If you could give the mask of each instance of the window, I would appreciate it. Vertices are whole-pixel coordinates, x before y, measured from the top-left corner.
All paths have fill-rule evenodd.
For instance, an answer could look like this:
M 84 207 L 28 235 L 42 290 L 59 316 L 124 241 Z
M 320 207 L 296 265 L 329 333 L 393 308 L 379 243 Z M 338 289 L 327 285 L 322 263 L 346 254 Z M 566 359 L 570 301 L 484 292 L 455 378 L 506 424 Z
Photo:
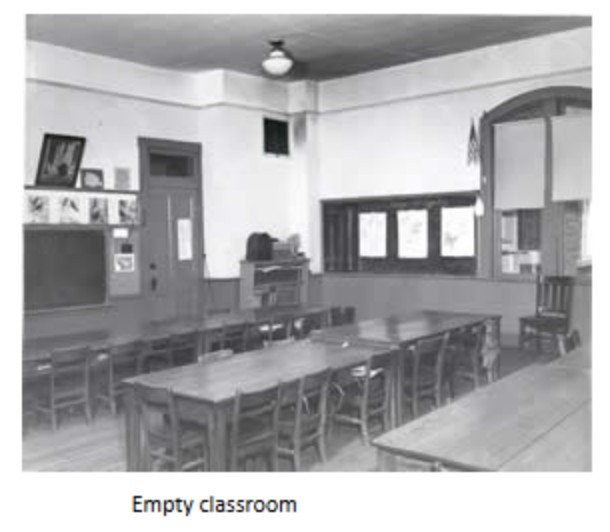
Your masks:
M 263 119 L 264 139 L 264 153 L 276 155 L 289 155 L 288 125 L 288 121 L 265 118 Z
M 323 242 L 325 271 L 332 272 L 415 273 L 441 273 L 463 275 L 472 275 L 476 273 L 476 221 L 474 213 L 475 193 L 458 193 L 447 195 L 404 196 L 351 200 L 331 200 L 323 202 Z
M 493 206 L 493 216 L 486 217 L 483 233 L 493 233 L 493 253 L 491 264 L 485 264 L 489 256 L 482 257 L 483 271 L 493 270 L 496 275 L 527 279 L 541 271 L 548 275 L 575 275 L 590 262 L 589 241 L 585 235 L 588 215 L 585 205 L 591 196 L 590 176 L 591 156 L 591 89 L 577 87 L 548 87 L 517 96 L 486 113 L 481 125 L 481 142 L 488 147 L 489 156 L 484 163 L 484 173 L 491 177 L 482 187 L 482 197 Z
M 505 211 L 501 212 L 501 270 L 503 274 L 535 274 L 540 267 L 541 257 L 541 210 L 525 209 L 523 210 Z
M 151 152 L 149 156 L 150 175 L 154 177 L 186 178 L 194 176 L 194 159 L 192 155 L 169 154 L 160 152 Z

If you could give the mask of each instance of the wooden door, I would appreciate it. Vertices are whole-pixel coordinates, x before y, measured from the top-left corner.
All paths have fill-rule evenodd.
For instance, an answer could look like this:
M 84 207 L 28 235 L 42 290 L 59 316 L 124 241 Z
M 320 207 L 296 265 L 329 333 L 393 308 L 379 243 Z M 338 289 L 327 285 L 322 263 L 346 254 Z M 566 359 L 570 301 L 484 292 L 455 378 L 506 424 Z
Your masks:
M 201 145 L 154 139 L 139 139 L 140 153 L 141 182 L 143 205 L 142 278 L 145 309 L 148 320 L 186 319 L 198 316 L 201 311 L 201 294 L 203 258 L 201 200 Z

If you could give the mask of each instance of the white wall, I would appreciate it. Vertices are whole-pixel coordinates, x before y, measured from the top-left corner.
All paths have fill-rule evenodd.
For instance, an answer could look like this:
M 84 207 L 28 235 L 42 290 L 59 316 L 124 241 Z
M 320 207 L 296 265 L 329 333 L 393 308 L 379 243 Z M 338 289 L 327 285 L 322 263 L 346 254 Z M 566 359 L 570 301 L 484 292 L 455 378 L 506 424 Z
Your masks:
M 267 232 L 275 237 L 286 238 L 290 233 L 290 204 L 288 200 L 292 178 L 290 158 L 263 154 L 263 127 L 261 111 L 227 106 L 220 106 L 200 112 L 200 128 L 203 140 L 204 178 L 204 236 L 209 274 L 213 277 L 239 276 L 239 261 L 245 258 L 247 236 L 252 232 Z
M 244 258 L 247 236 L 253 231 L 265 231 L 283 239 L 290 234 L 290 217 L 291 159 L 263 155 L 263 116 L 283 117 L 288 104 L 288 86 L 282 83 L 220 70 L 198 74 L 185 74 L 170 72 L 30 41 L 28 45 L 26 99 L 26 141 L 25 184 L 34 183 L 43 134 L 49 132 L 86 137 L 86 146 L 82 162 L 83 167 L 102 168 L 111 188 L 115 167 L 130 167 L 137 189 L 139 184 L 139 168 L 137 138 L 142 136 L 201 143 L 203 150 L 204 243 L 208 259 L 206 274 L 216 277 L 239 276 L 239 260 Z
M 114 167 L 125 167 L 130 168 L 137 189 L 139 182 L 139 173 L 137 137 L 157 137 L 175 140 L 198 142 L 200 137 L 199 127 L 196 117 L 190 109 L 134 99 L 121 98 L 114 95 L 77 90 L 67 87 L 30 82 L 26 86 L 26 159 L 25 184 L 34 183 L 43 136 L 45 132 L 82 136 L 87 139 L 81 166 L 103 169 L 109 188 L 113 187 Z
M 561 84 L 591 86 L 591 30 L 582 29 L 320 83 L 306 82 L 286 83 L 220 70 L 191 74 L 166 71 L 38 43 L 28 43 L 27 68 L 27 138 L 26 183 L 33 183 L 43 132 L 54 132 L 84 136 L 88 139 L 82 166 L 101 167 L 110 176 L 115 166 L 129 166 L 138 177 L 137 136 L 148 136 L 202 143 L 203 173 L 204 232 L 209 274 L 213 277 L 237 276 L 247 237 L 251 231 L 267 231 L 281 239 L 294 232 L 301 233 L 304 251 L 312 258 L 313 271 L 320 271 L 320 199 L 478 189 L 478 169 L 465 165 L 470 121 L 509 97 L 540 87 Z M 293 143 L 291 158 L 278 158 L 262 154 L 262 116 L 291 117 L 293 130 L 304 124 L 305 138 Z
M 479 167 L 467 165 L 467 145 L 471 120 L 477 123 L 482 114 L 511 97 L 539 88 L 557 85 L 591 86 L 591 29 L 582 29 L 487 48 L 320 83 L 318 89 L 319 176 L 309 176 L 319 184 L 319 194 L 309 199 L 319 205 L 319 199 L 479 190 L 480 184 Z M 320 234 L 318 229 L 308 240 L 314 265 L 320 266 Z

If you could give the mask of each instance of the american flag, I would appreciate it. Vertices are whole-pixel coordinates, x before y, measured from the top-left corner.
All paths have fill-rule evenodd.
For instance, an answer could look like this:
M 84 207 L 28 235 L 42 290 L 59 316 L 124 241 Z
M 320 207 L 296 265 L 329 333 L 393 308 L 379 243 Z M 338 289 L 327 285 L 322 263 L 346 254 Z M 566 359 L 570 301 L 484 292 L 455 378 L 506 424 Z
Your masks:
M 470 130 L 468 143 L 467 164 L 470 165 L 475 165 L 479 162 L 480 158 L 480 150 L 479 141 L 477 133 L 475 126 L 474 121 L 471 121 L 471 125 Z

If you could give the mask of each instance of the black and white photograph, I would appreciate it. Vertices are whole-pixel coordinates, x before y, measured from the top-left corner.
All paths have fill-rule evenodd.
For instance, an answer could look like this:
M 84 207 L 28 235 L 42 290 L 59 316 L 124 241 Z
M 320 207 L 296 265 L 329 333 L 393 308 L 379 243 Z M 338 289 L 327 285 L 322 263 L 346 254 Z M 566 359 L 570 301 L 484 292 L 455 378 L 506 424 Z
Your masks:
M 26 193 L 36 185 L 72 186 L 82 160 L 82 186 L 61 200 L 60 222 L 48 228 L 45 203 L 30 195 L 30 222 L 24 229 L 24 272 L 44 248 L 57 275 L 26 276 L 31 302 L 23 314 L 22 472 L 191 472 L 204 485 L 212 472 L 316 474 L 362 473 L 354 483 L 398 479 L 411 487 L 428 473 L 505 472 L 592 472 L 592 287 L 592 15 L 575 14 L 155 14 L 29 14 L 26 18 Z M 82 203 L 104 185 L 103 162 L 108 186 L 88 203 L 89 227 L 68 228 L 81 219 Z M 111 232 L 115 225 L 130 226 L 120 233 L 130 253 L 121 253 Z M 281 156 L 269 157 L 269 145 L 282 145 Z M 69 131 L 73 137 L 49 136 L 46 131 Z M 270 120 L 282 123 L 268 140 Z
M 43 186 L 49 186 L 73 188 L 75 184 L 85 144 L 85 139 L 80 137 L 45 133 L 40 154 L 38 169 L 36 176 L 36 185 Z

